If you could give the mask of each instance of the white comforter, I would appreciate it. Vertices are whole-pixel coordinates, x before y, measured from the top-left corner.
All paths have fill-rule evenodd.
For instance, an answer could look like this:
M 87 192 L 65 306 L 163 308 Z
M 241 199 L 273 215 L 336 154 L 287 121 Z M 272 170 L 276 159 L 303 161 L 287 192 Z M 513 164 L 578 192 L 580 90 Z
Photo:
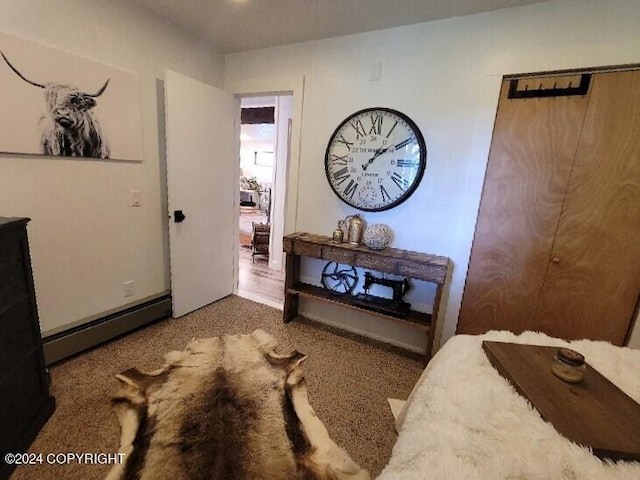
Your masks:
M 640 350 L 615 347 L 606 342 L 582 341 L 567 342 L 538 333 L 526 332 L 517 336 L 509 332 L 492 331 L 480 336 L 458 335 L 449 340 L 433 358 L 418 382 L 398 419 L 399 436 L 389 463 L 377 479 L 454 480 L 476 479 L 481 480 L 606 480 L 640 480 L 640 462 L 605 463 L 590 453 L 588 449 L 573 443 L 555 431 L 552 425 L 542 420 L 538 413 L 491 365 L 481 347 L 482 340 L 548 345 L 568 346 L 584 354 L 589 364 L 609 379 L 636 401 L 640 403 Z

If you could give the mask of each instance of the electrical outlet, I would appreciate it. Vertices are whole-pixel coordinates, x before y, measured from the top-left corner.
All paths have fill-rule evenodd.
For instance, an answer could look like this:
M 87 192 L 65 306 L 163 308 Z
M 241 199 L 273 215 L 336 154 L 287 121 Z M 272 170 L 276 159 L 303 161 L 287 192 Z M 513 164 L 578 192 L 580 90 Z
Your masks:
M 123 288 L 124 296 L 126 297 L 135 295 L 134 294 L 134 280 L 129 280 L 131 281 L 127 281 L 122 284 Z

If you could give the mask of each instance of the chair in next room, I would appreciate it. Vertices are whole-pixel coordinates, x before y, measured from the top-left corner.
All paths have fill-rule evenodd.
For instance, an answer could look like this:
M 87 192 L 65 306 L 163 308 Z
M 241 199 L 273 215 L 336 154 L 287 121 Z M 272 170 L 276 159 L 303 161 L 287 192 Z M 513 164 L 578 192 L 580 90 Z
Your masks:
M 255 255 L 262 255 L 269 256 L 270 228 L 270 223 L 260 223 L 252 222 L 253 230 L 251 243 L 252 251 L 252 263 L 255 263 Z

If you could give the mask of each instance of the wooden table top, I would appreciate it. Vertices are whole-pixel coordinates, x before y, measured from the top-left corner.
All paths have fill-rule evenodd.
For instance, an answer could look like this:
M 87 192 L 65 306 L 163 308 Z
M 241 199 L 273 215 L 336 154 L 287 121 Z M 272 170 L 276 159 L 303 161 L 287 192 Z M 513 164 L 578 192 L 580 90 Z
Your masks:
M 591 447 L 595 456 L 615 460 L 640 460 L 640 405 L 588 364 L 588 360 L 583 382 L 578 384 L 567 383 L 555 376 L 551 371 L 551 365 L 557 347 L 541 346 L 483 341 L 483 348 L 491 363 L 540 413 L 543 419 L 551 423 L 558 432 L 570 440 L 581 445 Z
M 445 283 L 448 270 L 451 262 L 448 257 L 389 247 L 382 250 L 373 250 L 362 244 L 354 245 L 347 243 L 334 243 L 331 237 L 303 232 L 297 232 L 283 236 L 283 251 L 292 254 L 324 259 L 379 271 L 394 274 L 441 284 Z

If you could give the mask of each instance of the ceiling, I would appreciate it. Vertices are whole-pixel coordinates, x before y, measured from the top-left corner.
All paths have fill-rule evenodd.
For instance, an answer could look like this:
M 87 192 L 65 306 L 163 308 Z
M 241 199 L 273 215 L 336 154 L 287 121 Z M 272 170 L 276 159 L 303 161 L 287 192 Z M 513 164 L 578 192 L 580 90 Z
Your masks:
M 128 0 L 153 11 L 167 20 L 192 32 L 224 53 L 230 53 L 353 34 L 505 8 L 543 2 L 543 0 L 180 0 Z

